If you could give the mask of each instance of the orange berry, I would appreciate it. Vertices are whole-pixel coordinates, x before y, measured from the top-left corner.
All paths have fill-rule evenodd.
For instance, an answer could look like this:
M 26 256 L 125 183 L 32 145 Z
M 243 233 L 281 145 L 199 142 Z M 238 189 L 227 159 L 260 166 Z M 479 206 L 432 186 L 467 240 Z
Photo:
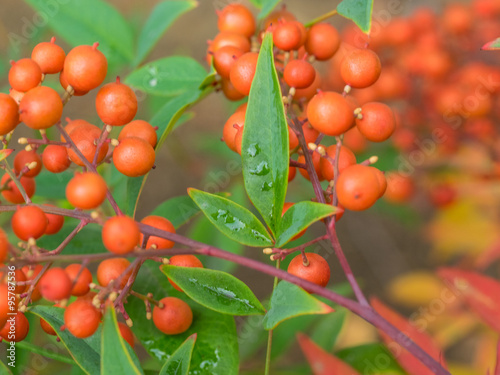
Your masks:
M 56 333 L 54 329 L 42 318 L 40 318 L 40 325 L 43 330 L 44 331 L 48 334 L 51 335 L 56 336 Z
M 245 117 L 246 113 L 242 111 L 238 111 L 231 115 L 226 122 L 223 129 L 223 139 L 227 146 L 233 151 L 237 152 L 235 141 L 235 137 L 237 133 L 239 128 L 243 128 L 244 126 Z
M 323 182 L 324 178 L 321 172 L 321 167 L 320 165 L 321 157 L 318 152 L 314 152 L 311 156 L 312 156 L 313 165 L 319 180 Z M 310 181 L 310 177 L 306 169 L 302 168 L 298 168 L 301 175 L 305 178 Z M 301 155 L 300 155 L 297 160 L 300 163 L 306 164 L 305 156 Z
M 125 216 L 114 216 L 106 221 L 103 226 L 102 233 L 102 237 L 104 245 L 108 251 L 117 254 L 126 254 L 132 252 L 139 243 L 140 237 L 140 232 L 136 223 L 132 218 Z
M 289 167 L 289 169 L 288 182 L 289 182 L 293 181 L 295 177 L 297 172 L 297 168 L 295 167 Z
M 210 49 L 214 54 L 221 48 L 225 46 L 232 46 L 237 48 L 244 53 L 250 51 L 250 47 L 251 47 L 249 39 L 246 37 L 244 35 L 232 32 L 222 32 L 218 33 L 212 42 L 211 41 Z
M 220 48 L 215 52 L 213 56 L 214 60 L 214 67 L 219 74 L 222 78 L 229 79 L 231 69 L 239 57 L 243 55 L 243 51 L 233 46 L 228 45 Z
M 0 135 L 5 135 L 15 129 L 19 122 L 19 108 L 17 102 L 10 96 L 4 93 L 0 93 Z
M 226 79 L 222 78 L 221 81 L 221 88 L 224 95 L 228 100 L 233 101 L 238 101 L 244 98 L 246 96 L 242 94 L 234 87 L 234 86 L 229 79 Z
M 70 297 L 71 292 L 72 288 L 72 283 L 68 275 L 63 268 L 55 267 L 51 268 L 44 273 L 39 282 L 40 292 L 44 298 L 50 301 L 59 301 Z
M 36 45 L 33 50 L 31 55 L 31 59 L 37 63 L 41 69 L 43 74 L 53 74 L 61 72 L 63 68 L 66 55 L 63 49 L 59 46 L 55 44 L 55 38 L 53 37 L 50 42 L 42 42 Z
M 233 85 L 241 94 L 245 95 L 249 95 L 252 82 L 255 74 L 258 56 L 258 53 L 252 52 L 247 52 L 238 58 L 238 59 L 232 67 L 230 73 L 230 80 Z
M 116 82 L 107 84 L 100 88 L 97 94 L 96 101 L 96 108 L 99 118 L 106 124 L 116 126 L 121 126 L 126 124 L 133 120 L 137 112 L 138 105 L 137 98 L 134 91 L 128 86 L 120 82 L 119 76 L 117 77 Z
M 357 164 L 346 168 L 338 178 L 336 190 L 339 203 L 347 209 L 357 211 L 364 210 L 372 206 L 380 196 L 381 186 L 380 188 L 378 176 L 374 172 L 373 167 Z
M 313 84 L 316 77 L 316 71 L 312 65 L 308 62 L 304 60 L 291 60 L 286 66 L 284 70 L 284 79 L 287 84 L 291 87 L 302 89 L 306 88 Z
M 0 337 L 7 342 L 19 342 L 25 339 L 29 331 L 29 324 L 28 320 L 22 312 L 17 312 L 16 316 L 10 316 L 6 323 L 3 327 L 0 332 Z
M 203 268 L 203 264 L 201 262 L 196 256 L 192 255 L 174 255 L 176 256 L 172 256 L 169 260 L 170 261 L 169 265 L 177 266 L 182 267 L 188 267 Z M 182 292 L 183 290 L 177 285 L 169 278 L 168 280 L 175 289 Z
M 330 267 L 324 258 L 317 254 L 313 253 L 306 253 L 306 257 L 309 264 L 308 265 L 304 265 L 302 254 L 295 256 L 290 263 L 287 270 L 289 273 L 306 280 L 318 285 L 324 287 L 328 284 L 330 277 Z
M 248 8 L 241 4 L 235 3 L 231 3 L 218 12 L 218 29 L 222 32 L 232 32 L 243 35 L 250 38 L 254 33 L 256 28 L 255 19 L 253 15 Z
M 337 145 L 332 145 L 326 148 L 326 153 L 333 161 L 331 161 L 325 158 L 321 158 L 320 165 L 322 175 L 326 180 L 330 181 L 334 179 L 334 165 L 331 165 L 336 157 Z M 341 146 L 339 156 L 338 168 L 339 174 L 348 167 L 352 165 L 356 164 L 356 158 L 354 154 L 350 149 L 345 146 Z
M 8 78 L 11 87 L 17 91 L 26 92 L 38 86 L 42 79 L 42 72 L 39 65 L 33 60 L 29 58 L 24 58 L 12 63 L 12 65 L 9 71 Z
M 6 283 L 0 282 L 0 326 L 3 327 L 6 323 L 10 313 L 16 312 L 19 300 L 17 295 L 14 296 L 13 303 L 12 305 L 9 305 L 9 296 L 10 298 L 8 286 Z
M 7 235 L 4 230 L 0 228 L 0 263 L 3 263 L 7 259 L 9 247 L 9 243 L 8 240 Z
M 307 108 L 307 116 L 310 123 L 316 130 L 327 135 L 333 136 L 337 136 L 344 133 L 351 128 L 354 122 L 354 115 L 352 106 L 343 96 L 335 92 L 320 92 L 311 99 Z
M 97 144 L 100 138 L 102 132 L 101 129 L 94 125 L 82 123 L 82 124 L 75 127 L 69 134 L 70 138 L 74 142 L 76 146 L 87 160 L 92 164 L 97 148 Z M 80 166 L 84 166 L 83 162 L 78 155 L 72 148 L 68 148 L 68 155 L 71 161 Z M 98 163 L 102 161 L 106 155 L 108 150 L 108 143 L 104 143 L 100 149 L 97 160 Z
M 48 222 L 47 227 L 45 231 L 45 234 L 50 235 L 55 234 L 59 232 L 63 226 L 64 222 L 64 216 L 60 215 L 45 213 Z M 46 205 L 49 206 L 53 206 L 51 205 Z
M 371 50 L 367 49 L 351 49 L 340 63 L 340 74 L 345 83 L 355 88 L 364 88 L 370 86 L 376 82 L 380 75 L 381 71 L 381 64 L 377 54 Z
M 295 100 L 306 99 L 304 100 L 308 101 L 317 93 L 320 88 L 322 84 L 322 81 L 321 76 L 318 71 L 315 70 L 315 78 L 312 84 L 309 86 L 305 88 L 301 89 L 296 89 L 294 97 Z
M 24 203 L 24 199 L 16 185 L 10 178 L 10 177 L 6 172 L 0 181 L 0 185 L 3 186 L 7 183 L 7 188 L 1 193 L 4 198 L 11 203 L 17 204 Z M 32 178 L 22 176 L 20 179 L 20 182 L 29 198 L 30 198 L 34 195 L 36 188 L 36 184 L 34 179 Z
M 48 223 L 46 216 L 40 208 L 35 206 L 21 206 L 16 211 L 12 217 L 11 222 L 12 228 L 16 236 L 22 240 L 27 241 L 31 238 L 38 239 L 44 234 Z
M 123 274 L 129 266 L 130 262 L 124 258 L 112 258 L 102 261 L 99 265 L 97 271 L 97 279 L 100 285 L 104 287 L 108 285 L 112 280 L 115 280 Z M 121 289 L 125 286 L 133 270 L 130 270 L 121 280 L 119 286 Z
M 315 56 L 316 59 L 322 61 L 330 59 L 338 49 L 340 45 L 340 37 L 338 32 L 332 25 L 325 23 L 317 23 L 310 28 L 307 34 L 307 38 L 305 44 L 305 48 L 308 53 Z
M 61 86 L 64 90 L 68 90 L 69 84 L 66 78 L 64 71 L 61 71 L 59 77 L 59 81 L 61 85 Z M 83 96 L 87 94 L 89 92 L 87 91 L 83 91 L 73 89 L 73 96 Z
M 92 283 L 92 275 L 89 269 L 85 267 L 81 264 L 69 264 L 65 269 L 66 274 L 67 274 L 71 281 L 73 286 L 71 291 L 71 295 L 76 296 L 84 296 L 89 292 L 90 288 L 89 284 Z
M 149 143 L 154 148 L 157 143 L 157 134 L 155 128 L 149 123 L 143 120 L 134 120 L 128 124 L 123 127 L 120 132 L 118 139 L 120 141 L 126 138 L 134 137 L 143 139 Z
M 28 91 L 22 99 L 19 106 L 20 116 L 20 120 L 33 129 L 46 129 L 56 124 L 61 118 L 63 110 L 63 103 L 58 93 L 52 88 L 44 86 L 38 86 Z
M 120 334 L 125 341 L 133 348 L 134 346 L 134 336 L 130 328 L 125 324 L 121 322 L 118 322 L 118 326 L 120 333 Z
M 153 168 L 155 161 L 155 151 L 151 145 L 146 141 L 140 138 L 131 137 L 129 138 L 125 138 L 121 140 L 118 146 L 116 146 L 113 152 L 113 162 L 118 171 L 129 177 L 136 177 L 145 175 Z
M 39 155 L 35 151 L 31 151 L 21 150 L 16 155 L 14 159 L 14 169 L 20 172 L 23 168 L 32 163 L 35 162 L 37 163 L 35 167 L 22 174 L 27 177 L 33 177 L 37 176 L 40 172 L 42 168 L 42 161 Z
M 105 180 L 98 174 L 90 172 L 85 172 L 83 173 L 77 173 L 69 182 L 66 187 L 66 197 L 70 204 L 79 209 L 92 209 L 96 208 L 102 204 L 106 198 L 107 188 Z
M 60 173 L 68 169 L 72 161 L 69 158 L 67 149 L 65 146 L 57 145 L 48 145 L 44 150 L 42 154 L 42 162 L 45 168 L 49 171 L 53 173 Z
M 18 285 L 17 283 L 21 282 L 25 282 L 27 280 L 26 276 L 22 270 L 23 269 L 17 268 L 13 271 L 9 270 L 4 271 L 0 271 L 0 282 L 7 284 L 8 284 L 9 281 L 12 282 L 14 281 L 16 283 L 15 288 L 13 291 L 15 294 L 19 294 L 24 293 L 28 286 L 26 285 Z M 12 276 L 11 272 L 14 272 L 14 275 Z M 6 266 L 2 264 L 0 264 L 2 266 Z
M 93 46 L 81 45 L 73 48 L 68 54 L 64 62 L 64 76 L 66 81 L 76 90 L 83 92 L 92 90 L 102 84 L 106 76 L 108 67 L 107 60 L 103 53 L 97 49 L 98 45 L 96 42 Z
M 159 301 L 164 305 L 162 309 L 155 305 L 153 312 L 153 324 L 162 332 L 169 335 L 176 335 L 185 332 L 191 326 L 193 317 L 191 309 L 187 303 L 175 297 L 165 297 Z
M 158 229 L 166 231 L 172 233 L 176 233 L 175 227 L 173 225 L 168 219 L 159 216 L 151 215 L 142 219 L 141 223 L 151 226 Z M 145 247 L 148 248 L 152 247 L 152 245 L 156 245 L 156 249 L 165 249 L 172 248 L 176 244 L 172 241 L 162 238 L 154 236 L 150 236 Z M 141 232 L 141 237 L 140 242 L 143 243 L 143 235 Z
M 100 311 L 94 307 L 91 301 L 87 300 L 76 300 L 65 309 L 64 316 L 64 323 L 66 328 L 77 338 L 85 338 L 93 335 L 96 331 L 100 323 L 101 317 Z
M 384 197 L 387 200 L 394 203 L 402 203 L 408 201 L 413 195 L 415 190 L 415 186 L 413 181 L 410 176 L 405 176 L 396 172 L 392 172 L 387 174 L 386 178 L 387 182 L 387 188 Z
M 364 104 L 361 108 L 362 119 L 356 118 L 355 122 L 358 129 L 369 141 L 376 142 L 381 142 L 387 140 L 394 132 L 396 128 L 396 120 L 393 112 L 390 107 L 383 103 L 375 102 L 371 102 Z
M 302 39 L 303 38 L 302 31 L 299 27 L 296 22 L 282 22 L 273 28 L 273 42 L 276 47 L 284 51 L 289 51 L 298 49 L 301 45 Z

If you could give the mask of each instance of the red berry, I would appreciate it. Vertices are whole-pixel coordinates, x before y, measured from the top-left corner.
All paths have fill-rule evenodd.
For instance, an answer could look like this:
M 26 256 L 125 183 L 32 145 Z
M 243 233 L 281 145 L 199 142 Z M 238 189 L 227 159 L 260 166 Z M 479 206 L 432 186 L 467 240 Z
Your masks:
M 157 136 L 155 128 L 147 122 L 143 120 L 134 120 L 128 124 L 123 127 L 120 132 L 118 139 L 120 141 L 126 138 L 134 137 L 143 139 L 147 142 L 154 148 L 157 143 Z
M 45 234 L 50 235 L 55 234 L 59 232 L 63 226 L 64 222 L 64 216 L 60 215 L 45 213 L 48 222 L 47 227 L 45 231 Z M 51 205 L 46 205 L 49 206 L 53 206 Z
M 128 86 L 120 82 L 119 76 L 117 77 L 116 82 L 104 85 L 99 91 L 96 98 L 96 107 L 97 113 L 100 118 L 105 124 L 117 126 L 121 126 L 126 124 L 133 120 L 137 112 L 138 105 L 137 98 L 133 90 Z
M 387 182 L 387 188 L 385 193 L 384 198 L 391 202 L 396 203 L 400 203 L 408 201 L 413 195 L 415 191 L 415 185 L 413 181 L 410 176 L 405 176 L 396 172 L 392 172 L 387 174 L 386 178 Z
M 64 313 L 64 320 L 65 326 L 76 338 L 85 338 L 93 335 L 99 326 L 101 318 L 101 313 L 93 306 L 91 301 L 87 300 L 76 300 L 67 307 Z
M 68 169 L 72 161 L 69 158 L 67 149 L 65 146 L 55 145 L 48 145 L 44 150 L 42 154 L 42 162 L 45 168 L 49 171 L 53 173 L 60 173 Z
M 226 122 L 223 129 L 223 139 L 227 146 L 233 151 L 237 152 L 236 144 L 235 141 L 235 137 L 237 133 L 239 128 L 243 129 L 245 118 L 245 112 L 239 111 L 230 116 Z
M 63 49 L 59 46 L 55 44 L 55 38 L 53 37 L 50 42 L 42 42 L 36 45 L 33 50 L 31 56 L 32 60 L 36 62 L 40 67 L 43 74 L 53 74 L 61 72 L 63 68 L 66 55 Z
M 354 122 L 354 115 L 352 106 L 343 96 L 335 92 L 320 92 L 311 99 L 307 108 L 307 116 L 310 123 L 316 130 L 327 135 L 333 136 L 337 136 L 344 133 L 351 128 Z
M 308 264 L 304 265 L 304 260 L 302 254 L 300 254 L 293 258 L 289 265 L 287 270 L 289 273 L 318 285 L 324 287 L 328 284 L 330 277 L 330 267 L 324 258 L 317 254 L 313 253 L 306 253 L 306 256 Z
M 376 142 L 382 142 L 388 139 L 394 132 L 396 128 L 396 120 L 393 112 L 390 107 L 383 103 L 375 102 L 371 102 L 364 104 L 361 108 L 362 119 L 356 118 L 355 122 L 358 129 L 369 141 Z
M 306 51 L 310 54 L 315 56 L 316 59 L 321 61 L 331 59 L 340 46 L 340 38 L 337 30 L 329 24 L 325 23 L 317 23 L 310 28 L 308 32 L 305 44 Z
M 291 60 L 286 66 L 284 70 L 284 80 L 289 86 L 301 89 L 306 88 L 313 84 L 316 77 L 316 71 L 312 65 L 308 62 L 304 60 Z
M 68 90 L 69 84 L 66 78 L 64 71 L 61 71 L 59 77 L 59 81 L 61 85 L 62 88 L 67 91 Z M 73 96 L 83 96 L 87 94 L 89 92 L 87 91 L 73 90 Z
M 169 335 L 176 335 L 185 332 L 191 326 L 193 317 L 191 309 L 187 303 L 175 297 L 165 297 L 159 301 L 164 305 L 162 309 L 155 305 L 153 312 L 153 324 L 162 332 Z
M 58 93 L 52 88 L 44 86 L 38 86 L 28 91 L 22 99 L 19 106 L 20 114 L 20 120 L 33 129 L 46 129 L 56 124 L 61 118 L 63 110 L 63 103 Z
M 44 273 L 39 282 L 40 292 L 44 298 L 50 301 L 58 301 L 69 298 L 71 293 L 72 287 L 72 283 L 68 275 L 63 268 L 55 267 L 51 268 Z
M 222 32 L 232 32 L 243 35 L 250 38 L 254 33 L 256 28 L 255 19 L 253 15 L 248 8 L 243 5 L 237 3 L 233 3 L 228 5 L 219 12 L 218 13 L 218 29 Z
M 7 342 L 19 342 L 25 339 L 29 331 L 29 324 L 28 320 L 22 312 L 17 312 L 16 316 L 10 316 L 6 323 L 3 327 L 0 332 L 0 337 Z
M 0 181 L 0 185 L 3 186 L 7 184 L 7 189 L 2 191 L 2 196 L 8 201 L 15 204 L 25 203 L 24 199 L 16 185 L 11 179 L 8 174 L 4 174 L 4 175 Z M 36 188 L 36 184 L 34 179 L 32 178 L 22 176 L 20 179 L 20 182 L 29 198 L 30 198 L 34 195 Z
M 136 177 L 145 175 L 153 168 L 155 161 L 155 151 L 151 145 L 146 141 L 140 138 L 132 137 L 128 138 L 125 138 L 121 140 L 118 146 L 116 146 L 113 152 L 113 162 L 117 170 L 121 173 L 129 177 Z
M 108 251 L 117 254 L 126 254 L 132 252 L 137 245 L 139 245 L 140 237 L 140 232 L 136 223 L 132 218 L 125 216 L 114 216 L 106 221 L 102 230 L 102 237 L 104 245 Z
M 27 241 L 31 238 L 38 239 L 44 234 L 48 223 L 46 216 L 42 210 L 35 206 L 23 206 L 18 208 L 12 217 L 11 222 L 12 228 L 16 236 L 22 240 Z
M 345 56 L 340 65 L 340 74 L 345 83 L 355 88 L 364 88 L 370 86 L 376 82 L 380 75 L 381 71 L 381 63 L 376 53 L 368 49 L 353 49 Z
M 235 63 L 231 69 L 230 74 L 230 80 L 233 85 L 241 94 L 245 95 L 249 95 L 252 82 L 255 74 L 258 56 L 258 54 L 254 52 L 248 52 L 241 56 Z
M 81 124 L 73 128 L 69 134 L 69 136 L 76 146 L 87 160 L 92 164 L 97 148 L 97 143 L 98 143 L 102 132 L 101 129 L 94 125 L 87 123 L 81 123 Z M 68 148 L 68 157 L 77 165 L 84 166 L 84 162 L 80 158 L 78 154 L 71 148 Z M 106 155 L 108 150 L 108 143 L 104 143 L 99 151 L 97 161 L 98 163 L 102 161 Z
M 214 53 L 214 67 L 219 74 L 222 78 L 229 79 L 231 69 L 234 65 L 238 58 L 243 55 L 243 51 L 233 46 L 228 45 L 220 48 Z
M 312 157 L 313 165 L 319 180 L 320 181 L 324 180 L 324 178 L 321 172 L 320 161 L 321 161 L 321 157 L 318 152 L 314 152 L 311 156 Z M 310 177 L 306 169 L 302 168 L 299 168 L 299 171 L 302 176 L 308 180 L 310 180 Z M 306 162 L 304 155 L 300 155 L 297 160 L 300 163 L 305 164 Z
M 142 219 L 141 223 L 151 226 L 158 229 L 166 231 L 172 233 L 176 234 L 175 228 L 171 222 L 167 219 L 159 216 L 151 215 Z M 162 238 L 154 236 L 150 236 L 145 247 L 149 248 L 155 245 L 157 249 L 165 249 L 172 248 L 176 244 L 172 241 Z M 142 243 L 143 239 L 143 234 L 141 234 L 141 238 L 140 242 Z
M 56 336 L 56 333 L 54 329 L 42 318 L 40 318 L 40 325 L 43 330 L 44 331 L 48 334 L 51 335 Z
M 364 210 L 372 206 L 380 196 L 381 187 L 379 182 L 379 178 L 374 172 L 372 167 L 371 167 L 358 164 L 347 167 L 340 175 L 337 181 L 337 188 L 336 188 L 338 199 L 340 204 L 347 209 L 357 211 Z
M 0 282 L 0 327 L 4 327 L 9 317 L 8 313 L 16 312 L 19 300 L 18 296 L 14 295 L 13 301 L 13 305 L 9 305 L 9 297 L 11 298 L 11 294 L 9 295 L 9 289 L 7 283 Z M 14 310 L 11 310 L 11 306 L 12 306 Z
M 42 72 L 39 65 L 33 60 L 29 58 L 25 58 L 13 63 L 10 69 L 8 77 L 11 87 L 17 91 L 26 92 L 34 88 L 39 85 L 42 79 Z
M 130 265 L 130 263 L 127 259 L 123 258 L 113 258 L 102 261 L 99 265 L 97 271 L 97 279 L 100 285 L 105 287 L 113 280 L 115 280 L 123 274 L 127 269 Z M 132 271 L 131 270 L 124 275 L 121 280 L 119 286 L 121 289 L 125 286 L 130 276 Z
M 9 243 L 8 240 L 7 235 L 4 230 L 0 228 L 0 263 L 3 263 L 7 259 L 9 247 Z
M 102 84 L 106 76 L 108 66 L 106 57 L 97 48 L 98 44 L 97 43 L 92 46 L 84 45 L 78 46 L 72 49 L 68 54 L 64 63 L 64 76 L 70 86 L 71 85 L 75 91 L 76 90 L 83 92 L 92 90 Z
M 295 22 L 282 22 L 277 25 L 273 30 L 273 42 L 276 47 L 284 51 L 289 51 L 298 49 L 301 45 L 303 34 L 302 36 L 302 31 Z
M 332 161 L 325 158 L 322 158 L 320 163 L 322 176 L 327 180 L 330 181 L 334 179 L 334 163 L 336 157 L 337 145 L 332 145 L 326 148 L 327 155 L 332 159 Z M 348 148 L 344 146 L 341 146 L 339 156 L 339 161 L 338 165 L 339 175 L 346 167 L 356 164 L 356 158 L 353 152 Z
M 90 172 L 86 172 L 82 173 L 78 173 L 71 179 L 66 187 L 66 197 L 68 200 L 74 207 L 82 209 L 92 209 L 96 208 L 102 204 L 106 198 L 107 188 L 105 180 L 98 174 Z
M 176 256 L 172 256 L 169 260 L 169 265 L 177 266 L 182 267 L 188 267 L 203 268 L 203 264 L 201 262 L 196 256 L 192 255 L 174 255 Z M 175 289 L 182 292 L 183 290 L 177 285 L 169 278 L 168 280 Z
M 237 48 L 245 53 L 249 51 L 251 46 L 248 38 L 241 34 L 236 33 L 232 32 L 220 32 L 213 40 L 210 45 L 209 49 L 212 53 L 216 53 L 219 49 L 225 46 L 232 46 Z
M 65 272 L 66 272 L 71 281 L 73 286 L 71 291 L 71 295 L 76 296 L 84 296 L 89 292 L 90 288 L 89 284 L 92 283 L 92 275 L 88 268 L 85 267 L 81 264 L 70 264 L 65 268 Z
M 33 163 L 36 163 L 36 166 L 26 171 L 23 175 L 27 177 L 33 177 L 37 176 L 40 172 L 42 168 L 42 161 L 39 155 L 34 151 L 30 151 L 22 150 L 17 153 L 14 159 L 14 170 L 21 171 L 25 167 Z
M 121 322 L 118 322 L 118 326 L 120 333 L 120 334 L 125 341 L 133 348 L 134 346 L 134 336 L 130 328 L 125 324 Z
M 228 100 L 233 101 L 238 101 L 244 98 L 246 96 L 242 94 L 234 87 L 234 86 L 229 79 L 223 79 L 225 78 L 221 79 L 221 88 L 224 95 Z
M 19 122 L 19 108 L 17 102 L 10 96 L 4 93 L 0 93 L 0 135 L 5 135 L 15 129 Z

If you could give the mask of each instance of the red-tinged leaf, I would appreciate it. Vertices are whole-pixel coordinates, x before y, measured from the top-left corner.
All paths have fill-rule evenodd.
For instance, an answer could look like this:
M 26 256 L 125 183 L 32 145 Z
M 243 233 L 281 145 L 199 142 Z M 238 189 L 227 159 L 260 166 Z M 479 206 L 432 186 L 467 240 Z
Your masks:
M 431 337 L 425 332 L 412 325 L 408 320 L 376 298 L 371 298 L 371 304 L 375 311 L 389 322 L 419 346 L 444 367 L 447 368 L 442 357 L 442 352 Z M 435 375 L 429 369 L 403 347 L 383 332 L 379 331 L 384 343 L 393 354 L 395 359 L 408 374 L 413 375 Z
M 1 150 L 0 151 L 0 161 L 2 161 L 6 159 L 14 150 L 12 149 L 3 149 Z
M 481 50 L 500 50 L 500 37 L 496 39 L 485 44 L 481 47 Z
M 452 286 L 462 299 L 474 312 L 480 316 L 483 321 L 497 331 L 500 332 L 500 282 L 496 280 L 478 273 L 474 272 L 451 268 L 443 268 L 438 271 L 438 275 Z
M 297 338 L 302 351 L 311 367 L 313 375 L 359 375 L 359 373 L 349 365 L 331 354 L 325 351 L 304 334 L 298 332 Z

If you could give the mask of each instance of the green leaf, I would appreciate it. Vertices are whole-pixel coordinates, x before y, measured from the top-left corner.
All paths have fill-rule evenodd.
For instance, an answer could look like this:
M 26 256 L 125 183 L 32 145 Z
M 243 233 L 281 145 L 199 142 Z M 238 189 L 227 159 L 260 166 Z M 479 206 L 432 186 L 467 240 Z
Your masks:
M 54 199 L 65 199 L 65 189 L 70 179 L 74 177 L 74 172 L 69 170 L 61 173 L 55 174 L 48 171 L 44 169 L 36 178 L 36 196 L 45 198 Z
M 261 7 L 262 9 L 263 3 L 266 0 L 250 0 L 251 3 L 256 7 L 260 9 Z
M 190 335 L 197 333 L 197 338 L 191 361 L 190 370 L 192 374 L 205 375 L 221 374 L 228 375 L 237 375 L 239 367 L 238 346 L 235 322 L 232 316 L 215 312 L 204 307 L 188 298 L 184 294 L 173 289 L 165 276 L 160 270 L 157 263 L 147 260 L 140 269 L 134 288 L 137 292 L 144 294 L 152 292 L 156 300 L 169 296 L 180 298 L 189 304 L 193 312 L 193 323 L 187 331 L 178 335 L 166 335 L 156 329 L 152 321 L 146 319 L 143 301 L 137 298 L 131 298 L 125 307 L 134 323 L 132 329 L 147 351 L 163 364 L 174 352 Z
M 269 330 L 273 329 L 285 320 L 302 315 L 327 314 L 334 311 L 331 307 L 320 301 L 296 285 L 281 280 L 273 292 L 270 303 L 270 308 L 264 318 L 263 324 L 265 329 Z
M 2 362 L 4 361 L 0 361 L 0 375 L 12 375 L 12 374 L 11 370 L 7 367 L 7 365 Z M 7 358 L 7 362 L 9 361 Z
M 87 338 L 83 339 L 76 338 L 67 330 L 60 331 L 61 326 L 64 325 L 64 309 L 51 306 L 36 305 L 29 308 L 29 312 L 45 320 L 54 329 L 61 341 L 68 350 L 70 354 L 76 362 L 86 374 L 91 375 L 100 373 L 100 362 L 101 356 L 100 352 L 101 348 L 100 329 L 93 335 Z
M 162 36 L 176 19 L 188 11 L 196 7 L 198 3 L 196 1 L 184 0 L 171 0 L 167 1 L 163 1 L 157 4 L 152 11 L 141 32 L 138 39 L 136 56 L 133 63 L 133 67 L 138 66 L 151 51 Z
M 278 231 L 280 221 L 288 183 L 289 157 L 288 130 L 278 77 L 274 66 L 272 34 L 268 32 L 263 40 L 249 97 L 242 142 L 242 160 L 244 181 L 248 196 L 254 205 L 261 214 L 273 233 Z
M 163 96 L 176 96 L 197 88 L 207 75 L 206 70 L 195 60 L 189 57 L 179 56 L 172 56 L 153 61 L 135 70 L 128 75 L 125 81 L 128 84 L 149 94 Z
M 372 20 L 373 4 L 373 0 L 344 0 L 338 4 L 337 9 L 338 13 L 348 19 L 352 20 L 364 33 L 369 34 L 371 29 Z
M 330 205 L 308 201 L 303 201 L 295 204 L 288 209 L 283 216 L 278 233 L 278 240 L 275 247 L 281 247 L 291 240 L 296 235 L 308 227 L 315 222 L 321 219 L 334 214 L 339 210 L 335 207 Z
M 90 224 L 81 229 L 78 233 L 63 250 L 61 254 L 67 255 L 78 254 L 91 254 L 106 252 L 102 242 L 102 235 L 99 226 L 94 224 Z M 75 229 L 79 222 L 70 218 L 65 218 L 66 221 L 62 229 L 57 234 L 49 236 L 44 236 L 37 241 L 37 245 L 48 250 L 53 250 L 59 246 L 64 239 Z
M 24 0 L 40 14 L 44 16 L 50 27 L 70 45 L 75 46 L 84 44 L 91 45 L 95 42 L 99 42 L 99 48 L 109 60 L 124 61 L 131 61 L 133 57 L 134 44 L 132 31 L 127 22 L 119 12 L 110 4 L 101 0 L 69 0 L 53 2 L 42 0 Z
M 261 314 L 265 313 L 265 309 L 246 284 L 228 273 L 202 268 L 179 267 L 167 265 L 162 267 L 162 271 L 191 298 L 200 304 L 215 311 L 226 314 L 235 315 L 248 315 Z
M 24 340 L 16 343 L 16 348 L 20 348 L 30 352 L 31 353 L 35 353 L 48 358 L 65 363 L 73 365 L 76 365 L 76 362 L 71 358 L 53 351 L 54 350 L 47 350 L 46 348 L 38 346 Z
M 194 203 L 192 199 L 189 196 L 185 195 L 168 199 L 156 207 L 150 214 L 164 217 L 170 220 L 176 229 L 186 223 L 197 214 L 200 212 L 198 207 Z
M 481 47 L 481 50 L 499 50 L 500 48 L 500 37 L 496 39 L 485 44 Z
M 189 188 L 188 194 L 205 215 L 219 231 L 235 241 L 249 246 L 260 247 L 272 246 L 273 242 L 269 234 L 262 223 L 247 209 L 223 197 L 204 192 L 200 190 Z
M 159 374 L 160 375 L 188 375 L 189 371 L 192 354 L 194 347 L 197 335 L 193 334 L 187 338 L 181 346 L 174 352 L 163 366 Z
M 122 375 L 135 374 L 143 374 L 138 358 L 128 344 L 126 344 L 120 333 L 115 310 L 113 306 L 109 306 L 106 310 L 102 327 L 101 336 L 101 374 L 118 374 Z
M 260 21 L 261 20 L 268 16 L 273 10 L 280 1 L 281 0 L 261 0 L 261 10 L 257 17 Z
M 311 335 L 311 339 L 322 348 L 327 352 L 331 352 L 339 335 L 346 318 L 347 314 L 347 310 L 338 307 L 335 313 L 326 315 L 319 320 L 312 331 Z
M 201 100 L 213 91 L 213 85 L 203 89 L 203 90 L 196 88 L 168 101 L 152 119 L 151 124 L 158 127 L 157 133 L 160 135 L 155 149 L 156 153 L 160 149 L 169 134 L 173 130 L 174 126 L 181 117 L 183 113 L 193 105 Z M 146 176 L 131 178 L 127 179 L 126 207 L 125 211 L 127 215 L 134 217 L 139 199 L 149 173 Z
M 347 363 L 362 374 L 367 373 L 387 374 L 396 375 L 402 375 L 406 374 L 395 360 L 389 350 L 379 343 L 372 343 L 343 349 L 336 353 L 335 354 L 336 356 Z M 383 366 L 378 366 L 376 365 L 383 362 Z

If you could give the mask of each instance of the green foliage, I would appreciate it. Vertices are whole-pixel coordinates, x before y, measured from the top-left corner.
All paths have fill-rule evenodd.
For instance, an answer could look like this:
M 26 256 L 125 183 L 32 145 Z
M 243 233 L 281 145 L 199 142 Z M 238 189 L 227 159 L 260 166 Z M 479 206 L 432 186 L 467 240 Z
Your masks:
M 264 38 L 259 55 L 255 76 L 252 83 L 248 103 L 242 141 L 242 157 L 243 173 L 247 194 L 273 233 L 277 233 L 281 219 L 282 210 L 285 199 L 288 180 L 289 162 L 289 151 L 288 130 L 279 82 L 274 64 L 272 35 L 268 33 Z
M 391 353 L 382 344 L 376 343 L 372 343 L 343 349 L 335 353 L 336 356 L 346 362 L 354 368 L 362 373 L 372 373 L 398 375 L 404 375 L 405 373 L 394 359 Z
M 252 315 L 265 313 L 265 309 L 246 284 L 229 274 L 224 272 L 201 268 L 191 268 L 166 265 L 162 267 L 163 272 L 186 293 L 185 294 L 200 304 L 208 308 L 221 313 L 233 315 Z
M 164 217 L 170 220 L 174 227 L 178 228 L 187 222 L 198 214 L 199 210 L 190 197 L 186 195 L 187 196 L 180 196 L 169 199 L 158 205 L 150 214 Z
M 373 4 L 373 0 L 344 0 L 337 6 L 337 10 L 339 14 L 353 21 L 364 33 L 369 34 L 371 29 L 372 20 Z
M 196 333 L 187 338 L 185 342 L 174 352 L 163 366 L 160 372 L 160 375 L 188 375 L 192 354 L 194 347 L 196 339 Z

